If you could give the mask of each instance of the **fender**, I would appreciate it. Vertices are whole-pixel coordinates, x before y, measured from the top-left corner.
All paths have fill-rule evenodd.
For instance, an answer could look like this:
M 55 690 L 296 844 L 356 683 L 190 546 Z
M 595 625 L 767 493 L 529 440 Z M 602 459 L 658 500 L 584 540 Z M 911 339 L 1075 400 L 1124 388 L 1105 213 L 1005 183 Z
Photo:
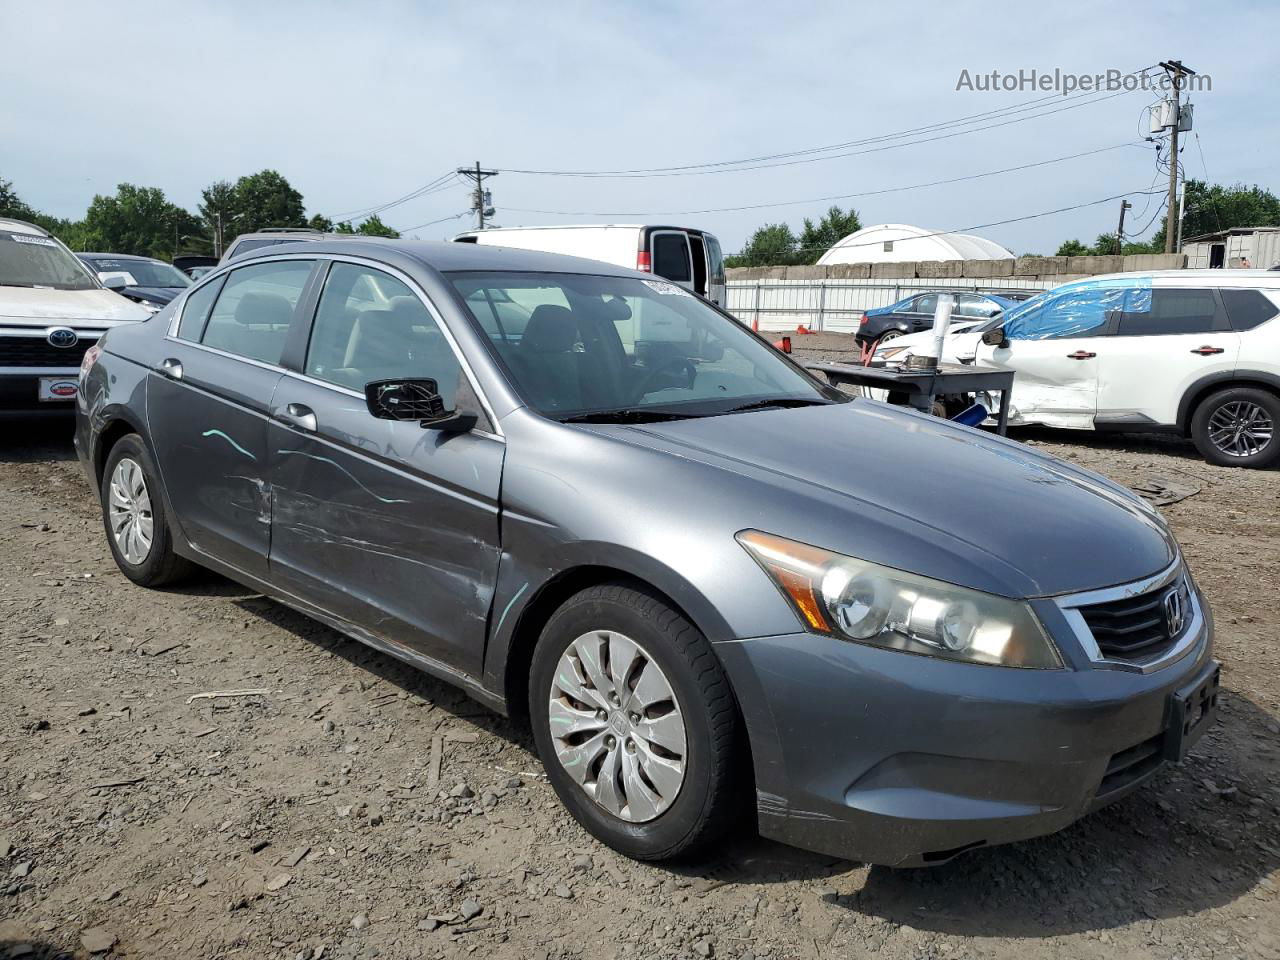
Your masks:
M 730 628 L 721 615 L 700 590 L 679 573 L 650 555 L 616 544 L 593 541 L 547 543 L 544 549 L 505 549 L 500 562 L 498 580 L 490 613 L 490 630 L 484 658 L 483 685 L 490 693 L 506 698 L 508 672 L 514 654 L 527 652 L 515 650 L 530 611 L 538 607 L 538 601 L 577 572 L 589 569 L 611 571 L 643 581 L 670 598 L 711 641 L 732 639 Z
M 1274 391 L 1280 394 L 1280 375 L 1269 372 L 1245 368 L 1238 368 L 1233 371 L 1223 371 L 1205 376 L 1194 382 L 1185 392 L 1179 404 L 1177 418 L 1177 424 L 1184 432 L 1189 430 L 1193 404 L 1214 386 L 1238 383 L 1243 384 L 1253 383 L 1270 387 Z

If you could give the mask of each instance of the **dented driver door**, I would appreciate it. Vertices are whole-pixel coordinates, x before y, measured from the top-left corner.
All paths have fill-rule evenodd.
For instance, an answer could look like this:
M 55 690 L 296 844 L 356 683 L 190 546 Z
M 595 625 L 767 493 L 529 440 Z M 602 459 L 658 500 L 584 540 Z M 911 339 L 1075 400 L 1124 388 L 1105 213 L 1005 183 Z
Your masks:
M 1005 326 L 1006 343 L 997 347 L 979 342 L 975 359 L 978 366 L 1013 370 L 1016 374 L 1012 393 L 1010 422 L 1041 424 L 1058 427 L 1092 429 L 1097 410 L 1099 358 L 1123 302 L 1124 289 L 1093 287 L 1063 293 L 1025 311 L 1013 311 Z

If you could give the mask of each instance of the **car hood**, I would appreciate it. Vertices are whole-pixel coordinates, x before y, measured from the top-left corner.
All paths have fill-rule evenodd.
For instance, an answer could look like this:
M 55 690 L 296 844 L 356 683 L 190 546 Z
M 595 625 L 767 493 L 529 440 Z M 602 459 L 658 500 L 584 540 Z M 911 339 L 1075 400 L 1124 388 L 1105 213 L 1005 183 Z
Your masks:
M 949 332 L 944 343 L 942 361 L 968 361 L 974 358 L 982 334 L 969 332 L 967 327 L 965 330 Z M 896 349 L 906 347 L 912 354 L 921 348 L 932 344 L 934 337 L 932 330 L 917 333 L 905 334 L 884 345 Z M 906 355 L 895 354 L 894 358 L 895 362 Z
M 618 439 L 719 468 L 772 489 L 747 488 L 741 502 L 727 502 L 735 486 L 725 482 L 727 515 L 749 526 L 886 565 L 1005 596 L 1032 597 L 1084 591 L 1133 581 L 1165 569 L 1178 554 L 1176 544 L 1160 516 L 1136 495 L 1102 477 L 1004 439 L 924 415 L 901 411 L 874 401 L 859 399 L 821 407 L 773 410 L 653 424 L 600 428 Z
M 15 326 L 45 326 L 51 323 L 79 324 L 93 326 L 111 326 L 120 323 L 147 320 L 151 314 L 135 303 L 108 290 L 96 289 L 74 291 L 36 288 L 0 286 L 0 325 Z
M 180 294 L 185 288 L 173 287 L 128 286 L 123 291 L 123 295 L 130 298 L 145 300 L 162 305 L 168 304 Z

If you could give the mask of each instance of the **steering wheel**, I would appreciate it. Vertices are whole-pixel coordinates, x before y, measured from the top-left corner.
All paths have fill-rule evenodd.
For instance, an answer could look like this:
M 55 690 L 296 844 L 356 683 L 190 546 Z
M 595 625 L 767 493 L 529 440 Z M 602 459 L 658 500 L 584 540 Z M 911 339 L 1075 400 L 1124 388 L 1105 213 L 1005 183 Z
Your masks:
M 697 375 L 697 367 L 686 357 L 671 357 L 660 363 L 647 374 L 637 387 L 636 394 L 637 401 L 648 393 L 659 379 L 669 368 L 678 367 L 684 375 L 685 383 L 672 385 L 692 388 Z

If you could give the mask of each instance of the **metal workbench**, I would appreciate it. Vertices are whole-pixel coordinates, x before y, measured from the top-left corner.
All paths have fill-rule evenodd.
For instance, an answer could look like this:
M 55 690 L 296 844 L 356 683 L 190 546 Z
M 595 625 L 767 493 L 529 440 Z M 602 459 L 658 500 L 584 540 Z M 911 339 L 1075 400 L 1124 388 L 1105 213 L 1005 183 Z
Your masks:
M 876 366 L 820 361 L 805 363 L 807 369 L 824 374 L 830 384 L 845 384 L 904 393 L 910 398 L 911 405 L 927 411 L 931 408 L 933 398 L 940 395 L 976 393 L 983 391 L 1000 393 L 1000 403 L 997 415 L 997 431 L 1001 436 L 1006 434 L 1014 374 L 1013 370 L 998 370 L 961 364 L 941 363 L 936 370 L 914 369 L 896 365 Z

